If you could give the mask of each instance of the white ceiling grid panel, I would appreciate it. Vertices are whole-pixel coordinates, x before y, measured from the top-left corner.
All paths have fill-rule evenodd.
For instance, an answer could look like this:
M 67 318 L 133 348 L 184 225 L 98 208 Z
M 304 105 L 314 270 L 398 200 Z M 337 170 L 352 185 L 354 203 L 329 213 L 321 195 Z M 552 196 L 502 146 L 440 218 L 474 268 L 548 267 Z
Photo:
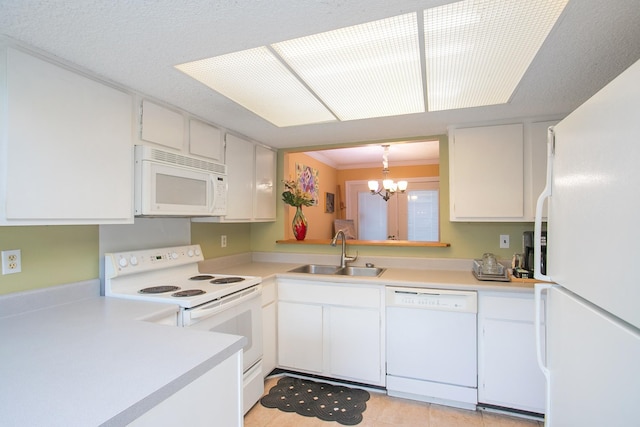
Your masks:
M 501 104 L 506 104 L 569 0 L 515 1 L 493 0 L 465 0 L 446 5 L 424 10 L 424 20 L 428 107 L 429 111 L 438 111 Z
M 420 61 L 419 35 L 415 13 L 412 13 L 274 44 L 272 47 L 342 121 L 413 113 L 424 112 L 423 92 Z
M 336 118 L 308 91 L 265 46 L 178 65 L 175 67 L 267 120 L 279 126 L 289 126 L 332 121 Z

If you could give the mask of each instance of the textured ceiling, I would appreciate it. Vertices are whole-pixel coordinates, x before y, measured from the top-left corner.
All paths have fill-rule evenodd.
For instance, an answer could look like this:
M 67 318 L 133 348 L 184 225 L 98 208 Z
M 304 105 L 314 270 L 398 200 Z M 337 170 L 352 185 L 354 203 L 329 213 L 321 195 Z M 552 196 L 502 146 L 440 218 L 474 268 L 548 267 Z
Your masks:
M 637 0 L 571 0 L 556 26 L 522 80 L 510 102 L 503 105 L 335 123 L 278 128 L 174 69 L 176 64 L 264 45 L 449 3 L 445 0 L 236 0 L 211 1 L 201 0 L 132 0 L 110 1 L 0 0 L 0 33 L 53 55 L 112 81 L 186 110 L 211 122 L 277 148 L 400 139 L 445 133 L 448 125 L 496 121 L 534 116 L 557 117 L 573 110 L 640 57 L 640 8 Z

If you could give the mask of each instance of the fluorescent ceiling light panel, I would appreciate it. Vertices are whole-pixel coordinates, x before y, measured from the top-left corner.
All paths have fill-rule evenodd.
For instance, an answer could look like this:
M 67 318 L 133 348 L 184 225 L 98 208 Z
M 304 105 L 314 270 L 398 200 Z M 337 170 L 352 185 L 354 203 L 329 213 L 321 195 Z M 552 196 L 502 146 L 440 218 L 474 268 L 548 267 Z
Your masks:
M 341 121 L 425 112 L 420 59 L 419 37 L 416 12 L 399 16 L 291 40 L 272 45 L 273 50 L 278 53 L 291 68 L 333 112 Z
M 282 63 L 266 46 L 247 50 L 178 65 L 176 68 L 274 124 L 281 127 L 332 121 L 336 120 L 335 116 L 329 112 Z
M 428 110 L 436 111 L 507 103 L 509 99 L 569 0 L 512 1 L 508 0 L 465 0 L 434 8 L 424 10 L 424 25 Z
M 178 65 L 178 69 L 279 127 L 336 121 L 342 121 L 416 113 L 473 107 L 507 103 L 569 0 L 464 0 L 415 13 L 411 13 L 238 52 Z

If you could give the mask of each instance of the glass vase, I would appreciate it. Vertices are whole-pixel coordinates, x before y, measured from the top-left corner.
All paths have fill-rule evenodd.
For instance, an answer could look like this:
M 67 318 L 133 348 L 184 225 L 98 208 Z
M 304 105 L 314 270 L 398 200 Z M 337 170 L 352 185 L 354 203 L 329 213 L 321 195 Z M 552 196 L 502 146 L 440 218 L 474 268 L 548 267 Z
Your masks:
M 306 236 L 308 225 L 307 221 L 302 211 L 301 206 L 298 206 L 292 222 L 292 227 L 293 233 L 297 241 L 298 240 L 304 240 Z

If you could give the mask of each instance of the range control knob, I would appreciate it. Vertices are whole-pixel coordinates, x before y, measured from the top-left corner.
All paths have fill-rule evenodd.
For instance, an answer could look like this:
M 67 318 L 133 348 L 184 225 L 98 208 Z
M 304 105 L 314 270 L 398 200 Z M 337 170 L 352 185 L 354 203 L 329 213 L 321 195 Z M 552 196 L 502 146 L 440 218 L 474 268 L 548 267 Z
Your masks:
M 201 254 L 201 252 L 199 248 L 196 248 L 195 251 L 196 256 L 200 256 Z
M 118 260 L 118 264 L 123 268 L 127 266 L 128 264 L 126 258 L 121 258 Z
M 193 257 L 194 256 L 194 252 L 193 249 L 189 249 L 187 253 L 187 254 L 189 257 Z
M 177 252 L 172 252 L 170 255 L 171 258 L 173 259 L 177 259 L 179 255 L 178 254 Z
M 135 255 L 131 257 L 129 261 L 132 266 L 134 266 L 138 264 L 138 260 L 136 256 Z

